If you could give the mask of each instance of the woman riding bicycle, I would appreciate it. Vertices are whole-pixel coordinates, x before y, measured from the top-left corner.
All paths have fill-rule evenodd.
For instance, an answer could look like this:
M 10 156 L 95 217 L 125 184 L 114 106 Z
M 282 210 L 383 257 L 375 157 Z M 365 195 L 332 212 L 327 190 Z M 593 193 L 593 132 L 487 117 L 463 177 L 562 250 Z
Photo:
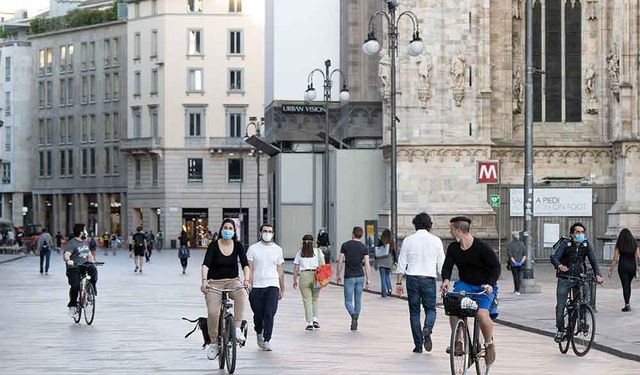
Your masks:
M 250 270 L 245 250 L 242 244 L 237 241 L 235 222 L 228 218 L 223 220 L 220 230 L 221 238 L 210 243 L 206 252 L 201 272 L 202 277 L 201 290 L 204 294 L 208 312 L 208 332 L 212 342 L 206 350 L 208 359 L 212 360 L 216 358 L 219 348 L 215 341 L 218 334 L 218 323 L 221 300 L 221 294 L 208 289 L 209 285 L 220 289 L 231 289 L 251 285 Z M 240 327 L 244 314 L 245 307 L 248 303 L 248 296 L 245 289 L 240 289 L 229 293 L 230 298 L 234 300 L 234 317 L 236 328 L 236 336 L 240 341 L 245 339 Z M 242 265 L 244 276 L 244 284 L 239 278 L 238 261 Z
M 75 224 L 73 230 L 74 238 L 67 242 L 64 248 L 63 258 L 67 266 L 66 275 L 70 286 L 69 297 L 70 299 L 68 304 L 69 310 L 69 315 L 73 317 L 76 313 L 78 294 L 80 288 L 81 274 L 81 270 L 79 266 L 84 266 L 91 279 L 95 291 L 96 291 L 97 275 L 97 268 L 92 264 L 95 260 L 88 246 L 85 241 L 87 235 L 84 224 Z

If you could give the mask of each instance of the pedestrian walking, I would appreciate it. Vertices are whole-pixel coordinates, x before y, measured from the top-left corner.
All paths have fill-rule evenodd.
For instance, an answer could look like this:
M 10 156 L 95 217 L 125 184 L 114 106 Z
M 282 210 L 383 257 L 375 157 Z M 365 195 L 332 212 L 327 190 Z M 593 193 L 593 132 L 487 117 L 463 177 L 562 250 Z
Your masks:
M 390 277 L 391 268 L 396 261 L 396 251 L 395 244 L 392 239 L 391 230 L 385 229 L 382 233 L 379 241 L 375 250 L 374 268 L 380 272 L 381 297 L 386 297 L 392 295 L 392 289 Z
M 253 314 L 254 329 L 256 333 L 258 347 L 265 351 L 272 351 L 271 340 L 275 316 L 278 306 L 278 301 L 284 297 L 284 260 L 282 248 L 273 241 L 274 229 L 271 224 L 265 223 L 260 227 L 261 240 L 250 246 L 247 252 L 247 258 L 251 272 L 252 289 L 249 294 L 249 300 Z
M 147 243 L 147 251 L 145 255 L 146 259 L 146 262 L 149 262 L 154 246 L 155 237 L 152 230 L 150 230 L 146 237 Z
M 358 330 L 358 320 L 360 316 L 361 308 L 361 300 L 363 288 L 368 289 L 370 277 L 370 266 L 367 246 L 362 242 L 363 230 L 361 227 L 357 226 L 352 229 L 352 239 L 342 244 L 337 269 L 337 283 L 341 285 L 342 281 L 341 276 L 344 268 L 344 301 L 345 307 L 351 318 L 351 330 Z
M 133 233 L 130 232 L 127 238 L 127 242 L 129 250 L 130 257 L 132 253 L 133 255 Z
M 520 295 L 520 291 L 522 272 L 522 267 L 524 266 L 527 259 L 526 254 L 526 248 L 524 243 L 520 239 L 519 232 L 515 231 L 512 234 L 512 240 L 507 244 L 508 262 L 509 267 L 512 273 L 514 286 L 514 290 L 513 294 Z
M 60 253 L 62 245 L 62 241 L 63 237 L 60 232 L 61 231 L 58 231 L 55 237 L 56 251 L 58 253 Z
M 433 223 L 429 214 L 422 212 L 414 217 L 412 222 L 416 231 L 404 239 L 398 260 L 396 289 L 401 296 L 404 292 L 402 281 L 405 274 L 411 328 L 414 344 L 413 353 L 422 353 L 422 346 L 428 352 L 432 350 L 432 341 L 431 337 L 436 319 L 436 280 L 438 273 L 442 272 L 445 256 L 441 239 L 430 233 Z M 424 324 L 421 324 L 421 305 L 425 312 Z
M 325 264 L 329 264 L 331 259 L 330 242 L 329 237 L 327 232 L 325 228 L 321 228 L 318 233 L 317 238 L 317 245 L 323 254 L 325 259 L 324 258 Z
M 211 242 L 207 249 L 201 271 L 201 277 L 202 281 L 200 291 L 204 294 L 208 313 L 208 332 L 212 342 L 208 346 L 206 351 L 208 359 L 212 360 L 216 358 L 219 349 L 216 340 L 218 336 L 218 322 L 221 299 L 221 294 L 208 288 L 210 286 L 222 289 L 230 289 L 251 286 L 251 275 L 245 250 L 243 246 L 237 239 L 235 222 L 228 218 L 223 220 L 220 230 L 222 238 L 215 242 Z M 241 341 L 247 340 L 240 328 L 244 315 L 245 306 L 249 303 L 246 289 L 240 289 L 229 293 L 230 298 L 234 300 L 234 316 L 236 328 L 236 339 Z M 244 275 L 244 282 L 240 281 L 238 263 L 241 264 Z
M 188 260 L 190 256 L 190 243 L 186 233 L 183 229 L 177 239 L 179 244 L 178 255 L 182 268 L 182 274 L 186 274 L 186 269 L 188 265 Z
M 108 233 L 106 232 L 105 232 L 102 237 L 103 246 L 105 255 L 108 255 L 108 253 L 110 246 L 110 237 Z
M 164 243 L 164 235 L 162 231 L 159 231 L 159 232 L 156 239 L 157 247 L 156 246 L 158 253 L 161 253 Z
M 319 266 L 326 264 L 324 255 L 321 250 L 313 246 L 314 241 L 312 234 L 305 234 L 302 239 L 302 246 L 300 251 L 296 254 L 294 259 L 293 282 L 293 288 L 295 289 L 299 287 L 303 302 L 306 325 L 305 329 L 309 331 L 320 329 L 319 321 L 318 298 L 319 300 L 320 287 L 316 285 L 316 271 Z
M 48 275 L 48 271 L 50 263 L 51 250 L 53 247 L 53 240 L 51 236 L 47 231 L 46 228 L 42 228 L 40 235 L 38 236 L 37 245 L 37 249 L 40 256 L 40 274 L 43 274 L 43 262 L 44 264 L 44 273 Z
M 147 240 L 145 235 L 142 231 L 142 227 L 140 225 L 132 238 L 133 244 L 133 249 L 134 261 L 135 267 L 134 272 L 138 272 L 143 273 L 143 265 L 145 262 L 145 258 L 147 251 Z
M 636 259 L 640 262 L 640 250 L 634 237 L 629 229 L 625 228 L 620 231 L 617 239 L 612 260 L 609 268 L 608 277 L 611 278 L 614 268 L 617 262 L 618 273 L 622 286 L 625 306 L 620 311 L 627 312 L 631 311 L 630 301 L 631 291 L 631 284 L 633 279 L 636 275 L 637 264 Z
M 112 251 L 112 255 L 116 256 L 116 253 L 119 243 L 117 234 L 115 232 L 111 235 L 110 242 L 110 243 Z

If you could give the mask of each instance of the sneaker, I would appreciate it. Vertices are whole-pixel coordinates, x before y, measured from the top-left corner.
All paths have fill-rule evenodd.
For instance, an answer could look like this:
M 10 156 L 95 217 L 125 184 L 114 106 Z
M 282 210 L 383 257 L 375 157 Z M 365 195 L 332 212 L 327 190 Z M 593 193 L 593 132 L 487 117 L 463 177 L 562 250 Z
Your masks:
M 431 335 L 428 330 L 428 329 L 425 328 L 422 333 L 423 335 L 424 343 L 423 341 L 424 347 L 424 349 L 428 352 L 430 352 L 432 349 L 433 344 L 432 342 Z
M 134 270 L 134 272 L 138 272 L 139 268 L 136 266 Z
M 185 274 L 185 270 L 183 270 L 182 272 L 183 276 Z
M 41 274 L 43 274 L 43 271 L 41 270 L 38 272 Z
M 496 356 L 495 346 L 493 342 L 485 346 L 485 362 L 487 366 L 490 366 L 495 362 Z
M 464 354 L 462 342 L 458 341 L 455 345 L 455 355 L 458 356 Z M 450 347 L 446 347 L 445 353 L 450 354 L 451 350 Z
M 257 343 L 257 344 L 260 349 L 264 349 L 264 338 L 262 333 L 256 333 Z
M 554 341 L 557 343 L 561 343 L 563 339 L 564 335 L 564 332 L 560 330 L 559 331 L 558 330 L 554 336 Z
M 71 306 L 70 308 L 69 306 L 69 311 L 68 313 L 70 317 L 75 318 L 75 317 L 77 314 L 77 308 L 75 306 Z
M 631 311 L 631 308 L 629 304 L 628 304 L 626 305 L 625 306 L 625 307 L 620 310 L 623 312 L 627 312 Z
M 313 331 L 314 330 L 314 326 L 312 324 L 308 324 L 305 329 L 305 330 L 309 331 Z
M 358 328 L 358 318 L 354 315 L 353 315 L 351 320 L 351 324 L 350 328 L 352 331 L 356 331 Z
M 217 357 L 219 353 L 218 349 L 218 345 L 213 343 L 208 345 L 206 350 L 207 356 L 207 357 L 209 360 L 213 360 Z
M 142 268 L 141 270 L 140 268 L 139 273 L 142 274 L 143 272 Z
M 240 327 L 236 327 L 235 329 L 235 333 L 237 341 L 240 342 L 245 342 L 246 340 L 246 338 L 243 332 Z
M 316 329 L 320 329 L 320 326 L 318 322 L 317 321 L 313 321 L 313 328 Z
M 262 348 L 263 351 L 272 351 L 272 349 L 271 345 L 269 341 L 265 341 Z
M 413 353 L 422 353 L 423 351 L 421 347 L 420 346 L 416 346 L 415 348 L 414 346 Z
M 519 295 L 517 296 L 521 295 L 521 293 L 517 291 L 514 291 L 513 294 L 515 295 Z

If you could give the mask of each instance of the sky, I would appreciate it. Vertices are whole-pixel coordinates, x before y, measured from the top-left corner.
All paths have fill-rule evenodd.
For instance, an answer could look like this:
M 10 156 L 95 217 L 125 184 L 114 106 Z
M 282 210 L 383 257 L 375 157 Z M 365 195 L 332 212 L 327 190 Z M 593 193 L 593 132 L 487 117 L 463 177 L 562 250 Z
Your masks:
M 4 12 L 13 13 L 17 10 L 26 8 L 30 17 L 35 15 L 39 13 L 44 10 L 48 9 L 50 0 L 0 0 L 0 12 Z

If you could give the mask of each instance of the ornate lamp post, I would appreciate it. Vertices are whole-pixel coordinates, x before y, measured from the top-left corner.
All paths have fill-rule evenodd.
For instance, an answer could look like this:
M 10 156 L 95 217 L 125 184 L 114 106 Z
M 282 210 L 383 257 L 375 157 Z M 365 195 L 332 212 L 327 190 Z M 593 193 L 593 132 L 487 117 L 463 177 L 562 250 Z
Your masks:
M 261 175 L 260 170 L 260 156 L 262 151 L 255 148 L 254 149 L 257 167 L 257 181 L 256 179 L 257 187 L 257 226 L 258 240 L 260 240 L 260 227 L 262 224 L 261 199 L 261 192 L 260 179 Z M 255 129 L 255 134 L 259 139 L 261 136 L 261 128 L 264 123 L 264 118 L 261 118 L 260 121 L 257 121 L 257 117 L 250 117 L 250 122 L 246 125 L 245 130 L 245 139 L 249 138 L 248 130 L 252 125 Z

